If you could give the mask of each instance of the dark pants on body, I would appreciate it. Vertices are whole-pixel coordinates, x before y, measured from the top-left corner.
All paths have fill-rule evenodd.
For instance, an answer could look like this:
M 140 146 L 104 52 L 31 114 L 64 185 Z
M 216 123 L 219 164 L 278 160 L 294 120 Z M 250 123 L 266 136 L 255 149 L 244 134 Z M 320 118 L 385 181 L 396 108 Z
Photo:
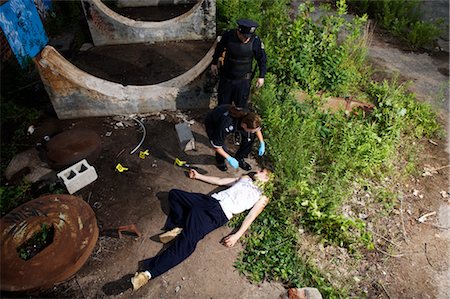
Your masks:
M 218 105 L 229 104 L 234 103 L 236 107 L 247 108 L 248 100 L 250 92 L 250 87 L 251 81 L 248 79 L 241 79 L 235 80 L 229 79 L 222 75 L 221 75 L 219 80 L 218 93 Z
M 254 133 L 250 133 L 243 131 L 236 132 L 241 135 L 241 139 L 240 146 L 235 155 L 236 160 L 240 160 L 248 157 L 252 149 L 253 144 L 256 136 Z M 216 152 L 215 156 L 217 164 L 217 165 L 221 165 L 225 164 L 225 158 Z M 226 144 L 224 144 L 223 149 L 227 152 L 228 152 Z
M 166 250 L 159 255 L 144 261 L 144 269 L 150 272 L 153 278 L 162 274 L 182 262 L 193 253 L 198 242 L 202 239 L 210 232 L 219 227 L 224 225 L 228 220 L 217 200 L 207 195 L 199 193 L 194 193 L 173 189 L 169 193 L 169 198 L 170 212 L 167 220 L 165 226 L 168 230 L 178 227 L 184 228 L 181 233 Z

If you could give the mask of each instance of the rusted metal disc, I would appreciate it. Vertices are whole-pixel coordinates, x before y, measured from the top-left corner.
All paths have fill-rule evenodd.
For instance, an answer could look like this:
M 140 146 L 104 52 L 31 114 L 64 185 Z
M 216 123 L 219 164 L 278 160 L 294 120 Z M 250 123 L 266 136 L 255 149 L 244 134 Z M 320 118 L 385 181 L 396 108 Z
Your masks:
M 54 169 L 60 169 L 68 167 L 86 158 L 91 165 L 98 157 L 101 151 L 101 140 L 98 134 L 91 130 L 87 129 L 72 129 L 59 134 L 50 139 L 46 146 L 47 148 L 47 157 L 49 161 L 49 165 Z
M 64 281 L 77 272 L 87 260 L 95 247 L 99 233 L 95 215 L 90 206 L 79 197 L 65 194 L 47 195 L 30 201 L 16 208 L 0 220 L 1 238 L 1 246 L 0 261 L 1 265 L 0 282 L 1 290 L 8 291 L 16 291 L 43 290 L 51 287 L 56 283 Z M 27 260 L 22 259 L 16 249 L 42 230 L 42 223 L 49 227 L 53 226 L 54 230 L 53 242 L 33 257 Z

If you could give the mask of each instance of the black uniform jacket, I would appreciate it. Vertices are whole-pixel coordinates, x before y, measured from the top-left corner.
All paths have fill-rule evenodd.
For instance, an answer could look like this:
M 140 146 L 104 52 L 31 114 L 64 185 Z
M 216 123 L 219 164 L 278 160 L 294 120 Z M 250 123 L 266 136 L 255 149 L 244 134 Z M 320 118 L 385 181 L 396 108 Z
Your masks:
M 236 29 L 232 29 L 224 32 L 220 41 L 217 45 L 213 56 L 213 60 L 212 64 L 217 64 L 218 60 L 225 50 L 225 58 L 224 65 L 222 70 L 229 79 L 240 79 L 252 71 L 252 59 L 255 58 L 259 68 L 259 78 L 264 78 L 267 70 L 266 65 L 267 58 L 264 50 L 264 46 L 260 38 L 256 35 L 252 36 L 250 41 L 245 44 L 241 42 L 237 35 Z
M 205 119 L 205 125 L 207 134 L 212 146 L 216 148 L 220 148 L 224 145 L 226 136 L 231 133 L 236 131 L 240 125 L 237 119 L 232 118 L 229 114 L 228 110 L 231 105 L 223 105 L 216 107 L 213 111 L 209 112 Z

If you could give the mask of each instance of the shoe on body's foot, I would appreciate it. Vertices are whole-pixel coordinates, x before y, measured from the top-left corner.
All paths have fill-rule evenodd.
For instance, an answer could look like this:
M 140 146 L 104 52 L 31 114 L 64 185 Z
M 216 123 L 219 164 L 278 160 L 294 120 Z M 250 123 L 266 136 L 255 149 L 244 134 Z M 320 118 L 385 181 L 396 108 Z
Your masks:
M 239 167 L 244 170 L 246 171 L 250 171 L 252 169 L 251 165 L 246 162 L 245 161 L 244 159 L 240 159 L 238 160 L 239 164 Z
M 225 163 L 223 164 L 218 164 L 217 167 L 218 169 L 224 172 L 228 170 L 228 168 L 226 164 Z
M 147 272 L 136 272 L 134 276 L 134 277 L 131 278 L 131 282 L 133 287 L 133 291 L 136 291 L 147 283 L 151 277 L 150 277 L 145 273 Z
M 165 244 L 169 242 L 179 235 L 181 233 L 182 229 L 177 227 L 160 235 L 159 236 L 160 241 Z

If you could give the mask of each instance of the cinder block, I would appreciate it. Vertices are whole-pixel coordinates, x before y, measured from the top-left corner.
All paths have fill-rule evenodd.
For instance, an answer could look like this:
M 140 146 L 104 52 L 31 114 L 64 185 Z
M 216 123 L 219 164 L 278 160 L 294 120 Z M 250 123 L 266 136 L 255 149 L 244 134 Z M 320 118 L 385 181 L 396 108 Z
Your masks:
M 191 130 L 189 124 L 185 122 L 177 124 L 175 126 L 178 136 L 181 148 L 185 151 L 191 150 L 195 150 L 195 140 Z
M 69 193 L 72 194 L 76 192 L 94 181 L 98 178 L 95 168 L 93 166 L 89 165 L 85 158 L 77 163 L 66 169 L 58 173 L 57 176 L 62 179 Z

